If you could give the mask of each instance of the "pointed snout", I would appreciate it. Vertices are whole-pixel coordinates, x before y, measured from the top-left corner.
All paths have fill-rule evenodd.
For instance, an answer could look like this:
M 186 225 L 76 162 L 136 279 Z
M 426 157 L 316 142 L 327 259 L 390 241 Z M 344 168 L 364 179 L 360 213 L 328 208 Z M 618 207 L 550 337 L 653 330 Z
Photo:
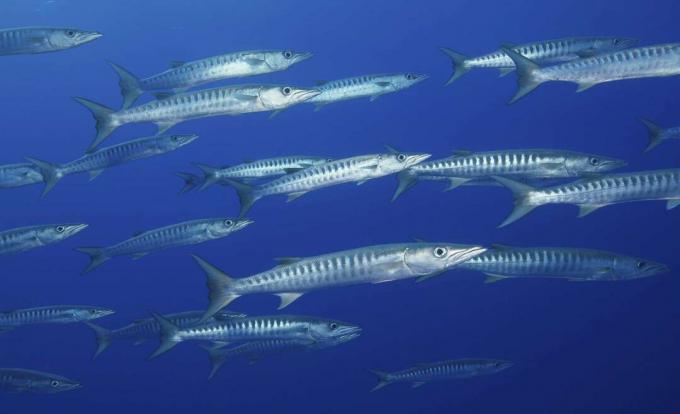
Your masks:
M 103 36 L 103 34 L 99 32 L 95 31 L 86 31 L 88 32 L 84 32 L 80 35 L 79 40 L 83 43 L 90 42 L 95 40 Z
M 473 258 L 487 251 L 487 249 L 483 247 L 479 246 L 460 246 L 458 247 L 449 249 L 447 261 L 447 266 L 449 267 L 457 265 Z
M 194 141 L 199 138 L 199 135 L 197 134 L 188 134 L 186 135 L 181 135 L 181 139 L 182 145 L 186 145 Z
M 420 154 L 417 154 L 410 156 L 409 162 L 409 166 L 412 166 L 420 163 L 428 159 L 433 155 L 431 154 L 424 153 Z
M 301 89 L 296 93 L 299 102 L 307 101 L 308 100 L 319 95 L 322 92 L 316 89 Z
M 602 166 L 606 168 L 608 170 L 612 170 L 626 167 L 629 163 L 625 161 L 620 159 L 610 158 L 612 159 L 606 159 L 602 161 Z
M 69 236 L 72 236 L 82 231 L 88 227 L 88 224 L 69 224 L 71 225 L 67 225 L 63 226 L 65 227 L 64 233 Z
M 313 53 L 309 52 L 299 52 L 301 53 L 297 53 L 295 57 L 298 63 L 311 58 L 312 56 L 313 58 Z
M 236 229 L 238 230 L 242 229 L 255 222 L 254 220 L 246 219 L 239 219 L 236 225 Z

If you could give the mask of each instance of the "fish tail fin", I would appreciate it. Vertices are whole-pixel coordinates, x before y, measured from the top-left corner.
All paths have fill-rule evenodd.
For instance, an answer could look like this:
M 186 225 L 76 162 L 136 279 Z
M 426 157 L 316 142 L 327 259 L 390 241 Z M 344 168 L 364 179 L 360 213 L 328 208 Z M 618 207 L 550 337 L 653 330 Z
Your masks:
M 544 82 L 536 78 L 535 73 L 540 67 L 538 64 L 509 48 L 502 48 L 503 52 L 511 58 L 515 65 L 517 76 L 517 84 L 518 88 L 515 94 L 508 104 L 512 104 L 532 91 Z
M 105 262 L 111 258 L 106 255 L 103 248 L 95 247 L 82 247 L 74 249 L 77 251 L 85 254 L 89 256 L 90 262 L 87 267 L 83 270 L 81 274 L 84 275 L 88 273 Z
M 536 205 L 527 204 L 527 197 L 528 193 L 535 190 L 535 188 L 526 184 L 515 181 L 504 177 L 494 176 L 493 178 L 512 192 L 515 199 L 515 204 L 514 209 L 508 217 L 498 226 L 499 228 L 504 227 L 518 220 L 538 206 Z
M 651 121 L 647 119 L 640 119 L 647 128 L 649 133 L 649 143 L 644 152 L 648 152 L 657 146 L 662 142 L 663 138 L 663 128 Z
M 178 326 L 174 324 L 169 320 L 160 314 L 154 312 L 152 315 L 159 324 L 160 326 L 160 343 L 156 350 L 146 359 L 151 360 L 167 352 L 176 346 L 180 342 L 176 338 L 177 331 L 179 330 Z
M 96 351 L 93 355 L 92 360 L 94 360 L 111 345 L 110 330 L 106 329 L 88 321 L 83 322 L 94 331 L 96 337 L 97 347 Z
M 397 173 L 398 185 L 392 198 L 390 202 L 393 202 L 401 195 L 417 184 L 418 180 L 417 175 L 407 170 Z
M 241 295 L 230 292 L 230 288 L 234 280 L 219 269 L 198 256 L 192 254 L 192 256 L 206 274 L 207 281 L 207 285 L 209 292 L 209 305 L 199 322 L 201 323 L 206 321 Z
M 214 167 L 209 165 L 198 163 L 193 164 L 202 171 L 204 175 L 203 182 L 199 190 L 203 190 L 208 187 L 218 182 L 219 180 L 218 174 L 219 168 Z
M 41 196 L 43 197 L 47 195 L 63 176 L 61 170 L 61 166 L 56 164 L 34 158 L 29 158 L 26 159 L 34 165 L 39 169 L 44 181 L 45 185 Z
M 126 109 L 133 105 L 134 103 L 143 93 L 140 83 L 138 78 L 128 70 L 117 64 L 109 61 L 109 65 L 115 70 L 119 77 L 119 84 L 124 101 L 121 109 Z
M 79 97 L 74 97 L 74 100 L 86 107 L 91 113 L 95 120 L 96 124 L 97 135 L 87 150 L 88 153 L 93 152 L 95 148 L 109 136 L 119 125 L 113 122 L 112 119 L 113 110 L 107 107 L 87 99 Z
M 192 190 L 197 187 L 200 182 L 200 178 L 194 174 L 182 172 L 179 172 L 175 174 L 184 181 L 184 185 L 178 194 L 183 194 Z
M 390 384 L 391 382 L 389 379 L 389 374 L 385 372 L 377 370 L 368 370 L 377 377 L 378 382 L 374 388 L 370 390 L 372 392 L 376 391 Z
M 243 183 L 243 182 L 231 179 L 223 179 L 223 181 L 233 187 L 236 191 L 239 198 L 240 203 L 241 207 L 240 212 L 240 216 L 242 217 L 250 210 L 252 206 L 260 197 L 256 194 L 253 186 Z
M 456 80 L 462 76 L 466 73 L 470 71 L 470 68 L 466 64 L 468 57 L 462 54 L 445 47 L 441 47 L 442 52 L 444 53 L 451 59 L 454 72 L 445 84 L 445 86 L 449 85 Z

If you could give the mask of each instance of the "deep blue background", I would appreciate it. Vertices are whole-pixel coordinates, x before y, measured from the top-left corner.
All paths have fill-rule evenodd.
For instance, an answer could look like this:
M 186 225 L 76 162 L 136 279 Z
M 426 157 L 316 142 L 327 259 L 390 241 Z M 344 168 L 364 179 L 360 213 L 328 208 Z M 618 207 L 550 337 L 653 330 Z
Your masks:
M 411 237 L 466 243 L 569 246 L 605 249 L 661 261 L 680 269 L 677 247 L 680 213 L 655 202 L 610 207 L 578 220 L 574 207 L 543 207 L 506 229 L 495 229 L 511 208 L 511 195 L 501 188 L 465 188 L 441 194 L 441 183 L 423 183 L 391 205 L 394 178 L 379 179 L 359 187 L 348 185 L 312 193 L 289 205 L 274 197 L 259 202 L 250 214 L 258 223 L 229 238 L 194 247 L 164 252 L 133 262 L 125 258 L 113 260 L 86 277 L 78 276 L 87 261 L 73 247 L 116 243 L 138 231 L 190 219 L 237 213 L 237 199 L 231 190 L 218 188 L 177 197 L 181 183 L 172 173 L 191 168 L 190 161 L 228 165 L 248 159 L 298 153 L 340 157 L 382 151 L 382 143 L 444 157 L 456 149 L 483 150 L 539 147 L 572 149 L 629 159 L 631 169 L 678 167 L 679 143 L 668 143 L 643 156 L 647 133 L 637 118 L 646 116 L 666 125 L 680 124 L 679 78 L 637 80 L 599 86 L 577 95 L 572 84 L 547 84 L 513 107 L 504 105 L 515 89 L 514 75 L 499 80 L 495 71 L 472 71 L 447 89 L 441 86 L 450 74 L 449 61 L 436 47 L 444 45 L 469 54 L 489 52 L 499 45 L 574 35 L 612 35 L 636 37 L 644 44 L 680 41 L 679 4 L 676 0 L 638 1 L 400 1 L 313 1 L 53 0 L 6 0 L 1 4 L 0 26 L 65 25 L 101 30 L 106 36 L 92 44 L 56 54 L 0 58 L 1 75 L 2 163 L 19 162 L 27 155 L 63 163 L 81 154 L 95 134 L 88 111 L 69 99 L 76 94 L 116 107 L 121 103 L 115 75 L 105 62 L 108 58 L 143 76 L 164 70 L 171 60 L 189 60 L 226 52 L 262 48 L 289 48 L 314 52 L 316 57 L 285 72 L 247 81 L 309 85 L 315 80 L 384 72 L 411 71 L 429 73 L 433 78 L 400 94 L 330 105 L 316 114 L 309 105 L 292 108 L 271 121 L 263 114 L 186 122 L 172 131 L 201 134 L 200 140 L 170 155 L 142 161 L 108 171 L 91 184 L 85 176 L 67 178 L 43 201 L 38 186 L 2 191 L 2 229 L 41 223 L 82 221 L 92 225 L 87 231 L 59 245 L 1 259 L 0 304 L 8 309 L 49 304 L 96 304 L 114 307 L 119 313 L 100 323 L 113 328 L 153 310 L 168 312 L 206 307 L 204 277 L 188 254 L 197 252 L 237 278 L 270 268 L 276 256 L 304 256 L 379 243 L 409 241 Z M 360 323 L 365 335 L 350 344 L 325 351 L 274 358 L 251 367 L 240 361 L 226 365 L 215 380 L 207 383 L 208 361 L 201 349 L 186 343 L 153 363 L 143 360 L 152 348 L 115 344 L 94 363 L 89 360 L 95 343 L 87 327 L 76 325 L 26 328 L 0 337 L 0 366 L 29 368 L 59 373 L 84 381 L 84 390 L 52 396 L 3 395 L 2 412 L 134 413 L 139 412 L 365 412 L 678 413 L 680 285 L 676 273 L 627 283 L 595 284 L 521 279 L 485 286 L 479 273 L 456 271 L 419 285 L 410 281 L 374 286 L 360 286 L 308 294 L 289 308 L 290 313 L 320 315 Z M 464 357 L 497 357 L 516 361 L 516 367 L 497 376 L 429 385 L 413 391 L 402 383 L 371 394 L 374 379 L 367 368 L 396 370 L 421 362 Z M 232 308 L 251 313 L 275 313 L 276 297 L 255 296 L 239 299 Z M 153 124 L 121 127 L 105 145 L 155 133 Z

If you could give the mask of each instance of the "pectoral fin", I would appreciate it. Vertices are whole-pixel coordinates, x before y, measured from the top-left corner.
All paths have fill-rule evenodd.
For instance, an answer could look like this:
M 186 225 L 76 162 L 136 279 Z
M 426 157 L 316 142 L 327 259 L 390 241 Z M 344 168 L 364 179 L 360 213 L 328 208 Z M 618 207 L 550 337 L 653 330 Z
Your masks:
M 382 94 L 378 94 L 371 96 L 369 100 L 369 102 L 372 102 L 379 98 L 381 95 Z
M 91 181 L 97 178 L 104 170 L 105 169 L 101 169 L 97 170 L 93 170 L 89 172 L 89 176 L 90 176 L 89 180 Z
M 170 68 L 177 68 L 182 66 L 187 62 L 181 61 L 171 61 L 170 64 Z
M 596 85 L 598 83 L 581 82 L 583 83 L 578 83 L 578 87 L 576 92 L 579 93 L 584 91 Z
M 605 206 L 606 205 L 583 204 L 585 205 L 580 205 L 579 208 L 580 208 L 578 217 L 580 218 L 588 215 L 592 213 L 598 209 Z
M 471 179 L 467 178 L 452 177 L 448 178 L 449 184 L 443 191 L 450 191 L 468 182 Z
M 299 192 L 296 192 L 288 194 L 287 202 L 289 202 L 293 201 L 307 193 L 307 191 L 303 191 Z
M 484 283 L 487 284 L 495 283 L 497 282 L 508 278 L 509 277 L 495 274 L 485 273 L 487 277 L 485 278 Z
M 288 306 L 299 298 L 303 295 L 303 293 L 291 292 L 287 293 L 280 293 L 276 295 L 280 297 L 280 304 L 278 308 L 280 310 Z
M 299 257 L 278 257 L 274 259 L 277 263 L 279 265 L 286 265 L 298 262 L 299 261 L 303 259 Z
M 511 73 L 516 69 L 513 68 L 500 68 L 499 71 L 499 77 L 503 77 Z
M 668 200 L 666 208 L 669 210 L 674 208 L 680 205 L 680 199 L 675 199 L 673 200 Z

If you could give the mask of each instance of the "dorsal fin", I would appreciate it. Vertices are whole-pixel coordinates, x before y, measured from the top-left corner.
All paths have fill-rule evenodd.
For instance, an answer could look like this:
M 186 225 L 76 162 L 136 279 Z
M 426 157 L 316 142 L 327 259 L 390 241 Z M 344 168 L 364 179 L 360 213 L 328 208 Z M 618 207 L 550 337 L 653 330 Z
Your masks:
M 455 150 L 453 153 L 454 156 L 459 157 L 468 156 L 473 154 L 473 152 L 469 150 Z
M 508 250 L 513 249 L 513 247 L 507 245 L 495 243 L 490 245 L 493 249 L 500 250 Z
M 278 257 L 274 259 L 278 264 L 279 265 L 286 265 L 298 262 L 299 261 L 303 259 L 299 257 Z
M 183 66 L 186 62 L 184 61 L 171 61 L 170 64 L 170 68 L 173 69 Z
M 319 80 L 315 81 L 315 83 L 317 86 L 322 86 L 328 83 L 328 81 L 326 80 Z

